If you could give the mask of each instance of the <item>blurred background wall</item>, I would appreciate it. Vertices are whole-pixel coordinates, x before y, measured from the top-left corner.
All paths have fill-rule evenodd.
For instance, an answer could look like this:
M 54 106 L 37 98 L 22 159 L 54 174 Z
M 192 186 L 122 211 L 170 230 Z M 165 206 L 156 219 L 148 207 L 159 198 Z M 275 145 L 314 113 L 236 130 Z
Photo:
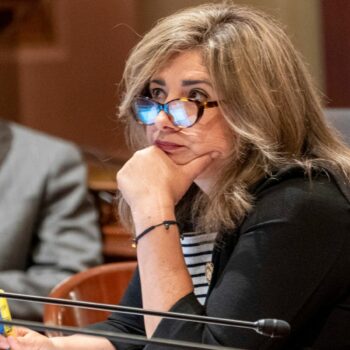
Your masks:
M 125 61 L 129 51 L 139 39 L 139 35 L 145 32 L 159 19 L 181 8 L 206 2 L 197 0 L 0 0 L 0 96 L 0 116 L 75 142 L 85 150 L 105 159 L 109 157 L 124 160 L 131 155 L 124 142 L 122 127 L 116 123 L 116 106 L 118 102 L 118 87 Z M 327 97 L 327 105 L 335 107 L 350 107 L 350 39 L 350 24 L 346 17 L 350 12 L 350 0 L 237 0 L 236 3 L 256 6 L 276 16 L 285 26 L 287 32 L 307 62 L 318 87 Z

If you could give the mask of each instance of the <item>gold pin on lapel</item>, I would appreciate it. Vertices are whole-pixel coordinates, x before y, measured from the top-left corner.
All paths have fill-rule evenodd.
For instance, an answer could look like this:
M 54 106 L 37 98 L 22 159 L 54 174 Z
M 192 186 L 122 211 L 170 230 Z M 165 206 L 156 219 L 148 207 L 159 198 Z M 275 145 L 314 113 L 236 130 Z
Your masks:
M 208 282 L 210 284 L 211 281 L 214 268 L 214 264 L 211 262 L 207 262 L 205 268 L 205 275 Z

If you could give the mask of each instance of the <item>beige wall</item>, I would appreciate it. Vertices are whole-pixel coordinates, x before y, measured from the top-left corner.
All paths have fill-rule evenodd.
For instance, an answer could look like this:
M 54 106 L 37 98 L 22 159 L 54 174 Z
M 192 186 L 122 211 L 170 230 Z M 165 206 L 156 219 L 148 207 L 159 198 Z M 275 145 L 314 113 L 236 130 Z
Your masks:
M 309 68 L 318 86 L 323 90 L 324 84 L 323 55 L 321 37 L 320 0 L 236 0 L 235 3 L 240 4 L 254 6 L 274 15 L 284 25 L 287 32 L 297 48 L 301 52 L 309 66 Z M 141 30 L 144 31 L 150 28 L 155 21 L 160 18 L 168 15 L 181 8 L 207 3 L 209 1 L 197 0 L 178 0 L 174 1 L 154 0 L 142 0 L 142 12 L 144 20 L 141 24 Z M 215 0 L 211 2 L 221 2 Z

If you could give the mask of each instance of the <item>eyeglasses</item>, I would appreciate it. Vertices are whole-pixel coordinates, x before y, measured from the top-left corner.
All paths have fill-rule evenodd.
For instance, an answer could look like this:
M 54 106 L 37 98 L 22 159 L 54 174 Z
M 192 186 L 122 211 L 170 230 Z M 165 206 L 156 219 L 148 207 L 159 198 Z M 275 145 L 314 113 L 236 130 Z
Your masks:
M 137 122 L 144 125 L 153 125 L 159 113 L 163 110 L 170 117 L 173 124 L 180 128 L 187 128 L 192 126 L 201 119 L 205 109 L 219 106 L 217 101 L 201 102 L 197 100 L 186 98 L 180 98 L 172 100 L 164 104 L 155 101 L 150 98 L 141 96 L 134 99 L 132 106 L 134 112 L 134 116 Z

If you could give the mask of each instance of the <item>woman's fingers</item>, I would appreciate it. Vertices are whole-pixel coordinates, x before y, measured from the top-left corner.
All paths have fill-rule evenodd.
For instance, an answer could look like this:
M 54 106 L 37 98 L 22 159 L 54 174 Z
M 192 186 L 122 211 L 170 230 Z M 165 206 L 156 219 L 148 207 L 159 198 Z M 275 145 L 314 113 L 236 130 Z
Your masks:
M 15 327 L 14 330 L 14 334 L 17 336 L 23 336 L 33 331 L 28 328 L 22 327 Z
M 18 340 L 11 336 L 10 335 L 7 339 L 10 347 L 11 349 L 12 350 L 24 350 L 27 348 L 25 347 L 20 347 Z
M 11 336 L 7 337 L 8 347 L 12 350 L 50 350 L 55 349 L 50 339 L 43 335 L 29 329 L 23 328 L 19 328 L 21 329 L 17 329 L 17 333 L 16 336 Z
M 218 156 L 215 152 L 201 155 L 185 164 L 176 164 L 169 156 L 156 146 L 151 146 L 137 152 L 129 159 L 118 173 L 117 178 L 118 187 L 130 207 L 136 210 L 138 206 L 145 207 L 143 201 L 149 201 L 151 197 L 156 198 L 152 203 L 159 203 L 159 198 L 162 198 L 163 206 L 173 206 L 179 201 L 192 183 L 213 161 Z
M 7 338 L 3 337 L 5 336 L 0 335 L 0 349 L 8 349 L 10 347 L 8 342 Z

